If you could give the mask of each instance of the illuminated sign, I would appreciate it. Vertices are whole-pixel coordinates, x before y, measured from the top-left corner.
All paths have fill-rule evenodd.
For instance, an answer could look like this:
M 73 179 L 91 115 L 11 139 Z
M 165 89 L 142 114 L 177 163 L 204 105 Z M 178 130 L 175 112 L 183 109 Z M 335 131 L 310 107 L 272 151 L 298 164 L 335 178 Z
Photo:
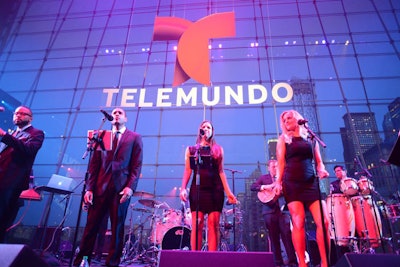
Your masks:
M 174 76 L 173 86 L 177 86 L 191 78 L 204 85 L 210 85 L 210 74 L 209 51 L 208 47 L 210 39 L 215 38 L 231 37 L 235 36 L 235 19 L 234 12 L 228 12 L 213 14 L 203 18 L 194 23 L 185 19 L 174 17 L 155 17 L 153 40 L 157 41 L 178 40 L 177 53 Z
M 200 88 L 194 87 L 188 90 L 180 87 L 176 88 L 158 88 L 158 90 L 142 88 L 127 88 L 123 89 L 111 88 L 104 88 L 102 93 L 106 94 L 106 107 L 111 107 L 113 103 L 120 101 L 119 106 L 124 107 L 166 107 L 195 106 L 199 105 L 209 106 L 224 105 L 228 106 L 233 105 L 244 105 L 248 104 L 253 105 L 264 103 L 268 98 L 268 92 L 267 88 L 259 84 L 251 84 L 247 86 L 239 85 L 235 87 L 227 86 L 217 86 L 213 87 L 213 94 L 209 92 L 210 88 L 205 86 Z M 271 90 L 271 94 L 274 101 L 282 103 L 290 101 L 293 96 L 293 89 L 288 83 L 277 83 Z M 115 98 L 121 96 L 119 100 Z
M 158 90 L 142 88 L 126 88 L 122 89 L 106 88 L 102 91 L 106 96 L 106 107 L 110 107 L 117 102 L 120 107 L 176 107 L 185 106 L 248 105 L 255 105 L 264 103 L 268 98 L 268 91 L 265 86 L 258 84 L 240 85 L 232 86 L 226 85 L 210 87 L 209 39 L 235 36 L 235 17 L 233 12 L 211 14 L 195 22 L 175 17 L 156 17 L 154 24 L 153 40 L 157 41 L 178 40 L 174 77 L 172 86 L 178 86 L 191 78 L 205 86 L 186 88 L 179 87 L 173 88 L 158 88 Z M 288 83 L 278 83 L 271 88 L 271 95 L 275 102 L 284 103 L 290 101 L 293 96 L 293 89 Z

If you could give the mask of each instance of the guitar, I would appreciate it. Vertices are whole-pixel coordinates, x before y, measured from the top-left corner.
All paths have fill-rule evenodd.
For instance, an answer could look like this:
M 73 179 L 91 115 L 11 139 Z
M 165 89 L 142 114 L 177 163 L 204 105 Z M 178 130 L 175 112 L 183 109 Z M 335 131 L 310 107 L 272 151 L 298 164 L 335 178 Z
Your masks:
M 271 186 L 264 190 L 258 192 L 257 195 L 258 199 L 263 203 L 268 203 L 273 200 L 276 200 L 279 196 L 276 195 L 273 189 L 273 185 L 271 183 Z

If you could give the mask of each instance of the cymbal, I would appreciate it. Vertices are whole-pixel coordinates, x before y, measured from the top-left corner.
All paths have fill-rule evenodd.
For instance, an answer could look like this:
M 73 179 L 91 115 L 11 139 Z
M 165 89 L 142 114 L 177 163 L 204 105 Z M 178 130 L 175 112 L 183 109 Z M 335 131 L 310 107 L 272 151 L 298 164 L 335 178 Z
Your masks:
M 153 208 L 157 208 L 166 209 L 170 208 L 168 204 L 164 202 L 160 202 L 160 201 L 152 199 L 141 199 L 137 201 L 145 206 Z
M 147 209 L 141 208 L 132 208 L 132 210 L 141 212 L 146 213 L 151 213 L 151 211 Z
M 154 198 L 155 196 L 156 195 L 147 192 L 141 191 L 135 191 L 133 194 L 133 196 L 137 197 L 146 198 Z

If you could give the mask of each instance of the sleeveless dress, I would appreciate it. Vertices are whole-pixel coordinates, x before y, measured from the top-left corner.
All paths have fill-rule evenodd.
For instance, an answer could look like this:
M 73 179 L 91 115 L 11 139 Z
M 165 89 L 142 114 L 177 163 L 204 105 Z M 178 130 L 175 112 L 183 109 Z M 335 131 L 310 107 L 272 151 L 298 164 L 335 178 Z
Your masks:
M 319 193 L 318 182 L 313 165 L 313 153 L 312 144 L 301 137 L 293 137 L 291 144 L 285 144 L 286 148 L 285 165 L 282 183 L 284 197 L 287 203 L 294 201 L 299 201 L 309 204 L 319 199 Z
M 191 212 L 196 211 L 198 203 L 199 204 L 198 209 L 205 214 L 215 211 L 222 212 L 224 201 L 224 192 L 222 182 L 219 173 L 218 161 L 211 156 L 209 146 L 201 147 L 192 146 L 189 147 L 191 168 L 193 171 L 193 176 L 190 188 L 189 199 Z M 197 195 L 197 188 L 196 181 L 197 167 L 199 168 L 200 180 L 199 191 L 199 195 Z M 199 149 L 200 157 L 197 166 L 197 161 L 195 155 L 197 155 L 197 149 Z

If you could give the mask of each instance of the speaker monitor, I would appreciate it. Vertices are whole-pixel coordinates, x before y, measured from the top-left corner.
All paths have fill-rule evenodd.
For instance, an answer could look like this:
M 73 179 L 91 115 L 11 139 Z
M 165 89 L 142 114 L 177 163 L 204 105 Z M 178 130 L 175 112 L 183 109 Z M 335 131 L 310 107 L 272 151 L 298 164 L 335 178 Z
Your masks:
M 166 250 L 161 250 L 159 256 L 158 267 L 218 267 L 222 266 L 237 267 L 274 267 L 273 255 L 269 252 L 229 252 L 217 251 L 213 252 L 199 251 L 188 251 Z
M 28 246 L 19 244 L 0 244 L 0 266 L 5 267 L 19 267 L 23 266 L 36 267 L 45 267 L 50 266 L 37 255 Z
M 400 266 L 400 256 L 392 254 L 363 254 L 347 253 L 342 256 L 334 267 L 367 267 L 372 266 L 370 267 L 385 266 Z

